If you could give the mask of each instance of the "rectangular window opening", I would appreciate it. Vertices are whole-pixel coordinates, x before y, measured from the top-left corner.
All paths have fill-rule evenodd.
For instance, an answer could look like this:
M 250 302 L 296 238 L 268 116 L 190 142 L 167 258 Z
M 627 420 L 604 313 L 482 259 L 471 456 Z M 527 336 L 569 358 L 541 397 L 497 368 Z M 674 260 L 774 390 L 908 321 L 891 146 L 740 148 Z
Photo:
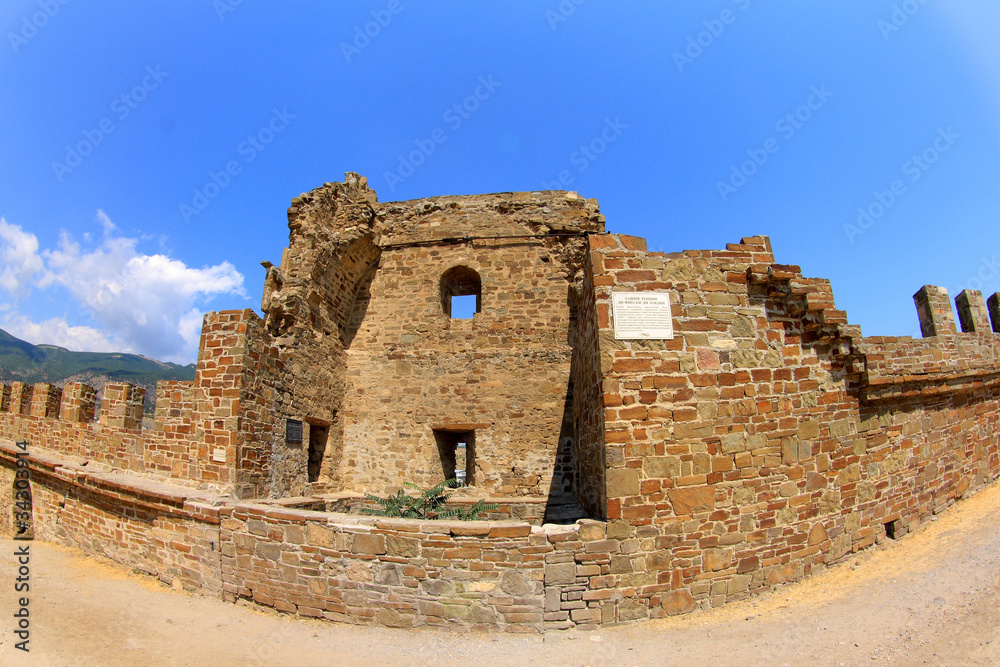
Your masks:
M 475 431 L 455 432 L 435 428 L 434 433 L 439 452 L 444 480 L 455 479 L 459 486 L 472 486 L 475 482 L 474 476 L 475 464 Z
M 896 540 L 896 520 L 886 522 L 884 525 L 885 531 L 886 536 L 890 539 Z

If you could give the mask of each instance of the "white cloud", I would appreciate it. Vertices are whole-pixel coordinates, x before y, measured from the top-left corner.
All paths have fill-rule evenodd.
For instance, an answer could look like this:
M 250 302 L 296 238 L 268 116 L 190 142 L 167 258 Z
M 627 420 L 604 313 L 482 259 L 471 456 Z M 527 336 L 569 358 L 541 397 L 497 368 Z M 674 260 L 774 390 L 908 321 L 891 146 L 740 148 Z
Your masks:
M 199 306 L 216 296 L 226 294 L 245 297 L 242 276 L 229 261 L 198 269 L 162 254 L 147 255 L 136 250 L 139 239 L 116 235 L 118 229 L 103 211 L 98 211 L 97 220 L 103 227 L 102 238 L 84 247 L 64 231 L 56 249 L 39 251 L 37 238 L 15 226 L 0 222 L 0 251 L 5 259 L 10 255 L 16 261 L 0 275 L 0 286 L 15 296 L 23 295 L 31 285 L 41 289 L 65 288 L 84 312 L 104 326 L 107 333 L 88 327 L 71 327 L 59 318 L 34 325 L 25 319 L 8 315 L 7 322 L 21 331 L 29 341 L 64 345 L 55 340 L 74 341 L 77 346 L 90 340 L 93 351 L 108 351 L 107 346 L 114 346 L 114 351 L 131 351 L 162 360 L 189 363 L 194 360 L 200 335 L 201 313 Z M 47 337 L 38 327 L 63 324 Z
M 26 232 L 19 226 L 7 223 L 5 219 L 0 216 L 0 259 L 3 263 L 3 267 L 0 271 L 0 289 L 5 290 L 15 297 L 24 296 L 29 292 L 29 286 L 34 277 L 42 271 L 43 265 L 42 258 L 38 253 L 39 243 L 36 236 Z
M 130 348 L 121 339 L 111 338 L 104 332 L 88 326 L 72 326 L 61 316 L 38 323 L 33 322 L 23 315 L 18 315 L 4 320 L 3 328 L 15 337 L 37 344 L 54 345 L 77 351 L 104 352 L 131 352 Z

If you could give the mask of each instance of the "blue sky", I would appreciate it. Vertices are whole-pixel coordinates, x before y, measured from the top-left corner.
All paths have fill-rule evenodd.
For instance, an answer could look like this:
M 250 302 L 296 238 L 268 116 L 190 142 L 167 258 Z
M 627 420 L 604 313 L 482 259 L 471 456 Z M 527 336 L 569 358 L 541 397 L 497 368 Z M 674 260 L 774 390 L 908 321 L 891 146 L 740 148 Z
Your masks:
M 644 236 L 653 250 L 718 248 L 754 233 L 770 235 L 778 262 L 802 265 L 805 275 L 831 279 L 838 305 L 868 335 L 920 335 L 911 296 L 924 284 L 981 289 L 987 296 L 1000 289 L 1000 9 L 994 1 L 872 0 L 645 2 L 583 0 L 495 2 L 185 0 L 153 3 L 5 0 L 0 18 L 0 327 L 32 342 L 103 351 L 127 351 L 184 363 L 194 361 L 202 312 L 259 306 L 265 259 L 277 263 L 287 240 L 286 208 L 293 197 L 354 170 L 366 176 L 383 201 L 453 194 L 568 188 L 600 201 L 609 231 Z

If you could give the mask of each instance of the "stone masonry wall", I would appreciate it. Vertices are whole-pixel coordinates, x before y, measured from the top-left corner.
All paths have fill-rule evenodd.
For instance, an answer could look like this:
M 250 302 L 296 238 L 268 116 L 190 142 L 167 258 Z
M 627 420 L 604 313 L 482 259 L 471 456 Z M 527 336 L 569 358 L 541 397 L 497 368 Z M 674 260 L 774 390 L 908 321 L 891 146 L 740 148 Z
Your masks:
M 288 446 L 273 467 L 273 488 L 294 496 L 306 489 L 392 491 L 406 481 L 428 486 L 455 475 L 448 468 L 448 433 L 475 432 L 470 448 L 475 493 L 543 497 L 565 493 L 573 486 L 569 450 L 572 444 L 571 386 L 572 340 L 570 302 L 581 281 L 587 234 L 604 232 L 596 202 L 568 193 L 508 193 L 381 203 L 362 177 L 348 173 L 344 183 L 331 183 L 294 199 L 289 210 L 290 244 L 279 267 L 269 267 L 263 302 L 269 333 L 280 351 L 285 370 L 280 382 L 290 398 L 276 408 L 279 415 L 303 421 L 306 432 L 319 427 L 327 432 L 319 475 L 312 486 L 306 478 L 308 433 L 301 447 Z M 451 269 L 476 278 L 480 287 L 479 310 L 471 320 L 452 319 L 446 311 L 446 277 Z
M 167 583 L 181 585 L 188 590 L 219 594 L 221 590 L 219 560 L 221 556 L 218 529 L 218 509 L 187 496 L 183 490 L 120 474 L 95 472 L 39 450 L 29 441 L 29 454 L 34 538 L 81 548 L 88 553 L 99 554 L 158 577 Z M 5 510 L 0 513 L 0 532 L 12 535 L 12 491 L 15 467 L 13 445 L 0 440 L 0 502 Z
M 171 583 L 233 601 L 242 598 L 301 616 L 396 627 L 438 626 L 451 628 L 530 633 L 615 620 L 604 594 L 593 597 L 586 592 L 586 577 L 601 570 L 588 562 L 604 528 L 596 523 L 542 529 L 518 522 L 456 522 L 383 519 L 289 509 L 279 506 L 240 502 L 121 474 L 96 472 L 29 446 L 35 537 L 108 557 Z M 15 451 L 13 443 L 0 441 L 0 532 L 10 534 Z M 590 540 L 589 550 L 580 539 Z
M 992 334 L 950 334 L 922 340 L 865 338 L 835 309 L 828 281 L 803 278 L 797 267 L 775 264 L 767 238 L 752 237 L 721 251 L 689 251 L 674 254 L 648 253 L 624 237 L 592 237 L 591 271 L 601 332 L 600 362 L 606 425 L 608 535 L 620 539 L 619 556 L 612 556 L 611 589 L 635 588 L 650 607 L 650 614 L 677 613 L 745 597 L 750 591 L 801 578 L 889 535 L 897 537 L 957 498 L 998 477 L 999 406 L 994 361 L 1000 339 Z M 615 290 L 668 292 L 673 304 L 675 339 L 662 341 L 615 341 L 609 295 Z
M 722 250 L 649 253 L 642 238 L 605 234 L 596 203 L 569 193 L 515 193 L 380 204 L 362 178 L 351 175 L 294 200 L 288 216 L 292 239 L 280 267 L 268 266 L 262 319 L 248 310 L 211 313 L 205 318 L 195 382 L 158 385 L 154 428 L 141 429 L 142 390 L 123 384 L 106 384 L 98 415 L 93 388 L 14 384 L 0 390 L 0 437 L 30 442 L 34 535 L 106 555 L 180 585 L 307 616 L 400 627 L 427 625 L 532 632 L 659 617 L 715 606 L 815 573 L 876 542 L 899 537 L 1000 474 L 1000 325 L 977 291 L 963 292 L 957 302 L 963 333 L 957 333 L 946 290 L 926 285 L 914 296 L 924 338 L 864 337 L 835 306 L 829 281 L 803 277 L 797 266 L 777 264 L 767 237 L 749 237 Z M 593 519 L 562 526 L 496 521 L 461 523 L 377 519 L 292 508 L 347 502 L 346 497 L 288 498 L 322 490 L 387 491 L 407 480 L 428 485 L 446 476 L 440 437 L 474 430 L 474 479 L 479 495 L 506 495 L 505 506 L 538 508 L 570 487 Z M 617 340 L 611 298 L 615 291 L 669 293 L 675 336 L 667 340 Z M 444 276 L 457 267 L 462 281 L 478 275 L 481 307 L 470 321 L 446 315 Z M 12 531 L 14 445 L 0 438 L 0 530 Z M 310 436 L 327 432 L 317 480 L 309 479 Z M 302 442 L 292 442 L 286 429 L 290 419 L 302 421 Z
M 42 451 L 67 455 L 115 469 L 231 492 L 238 497 L 265 497 L 268 493 L 268 459 L 273 445 L 271 433 L 277 420 L 273 413 L 277 352 L 266 344 L 262 320 L 250 310 L 210 313 L 205 319 L 195 382 L 159 382 L 153 429 L 142 430 L 143 389 L 126 383 L 106 383 L 99 411 L 95 416 L 96 392 L 86 384 L 70 383 L 61 391 L 49 384 L 4 386 L 4 394 L 13 396 L 0 411 L 0 437 L 28 440 Z

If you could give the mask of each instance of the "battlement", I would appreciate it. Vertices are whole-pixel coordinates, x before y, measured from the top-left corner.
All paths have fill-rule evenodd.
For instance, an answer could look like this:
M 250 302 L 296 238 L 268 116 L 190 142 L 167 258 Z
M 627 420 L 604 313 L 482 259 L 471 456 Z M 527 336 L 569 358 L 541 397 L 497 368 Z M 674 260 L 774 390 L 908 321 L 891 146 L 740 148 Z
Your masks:
M 0 436 L 31 441 L 36 447 L 141 474 L 158 475 L 181 483 L 204 485 L 223 491 L 258 496 L 265 493 L 258 465 L 267 459 L 269 448 L 255 442 L 244 444 L 239 429 L 253 430 L 251 420 L 240 415 L 244 387 L 253 386 L 244 376 L 260 377 L 256 362 L 246 354 L 260 344 L 247 340 L 248 334 L 259 337 L 260 317 L 248 310 L 206 314 L 195 382 L 162 381 L 157 384 L 155 410 L 151 428 L 143 428 L 144 388 L 127 383 L 106 383 L 101 393 L 98 412 L 98 391 L 83 383 L 67 383 L 63 389 L 47 383 L 0 385 Z M 245 406 L 252 405 L 257 398 L 246 397 Z
M 917 306 L 922 335 L 928 337 L 957 333 L 947 290 L 941 287 L 928 285 L 921 288 L 913 297 Z M 981 333 L 1000 332 L 1000 293 L 994 293 L 989 299 L 990 307 L 988 308 L 981 292 L 977 290 L 964 290 L 955 299 L 956 305 L 963 333 Z

